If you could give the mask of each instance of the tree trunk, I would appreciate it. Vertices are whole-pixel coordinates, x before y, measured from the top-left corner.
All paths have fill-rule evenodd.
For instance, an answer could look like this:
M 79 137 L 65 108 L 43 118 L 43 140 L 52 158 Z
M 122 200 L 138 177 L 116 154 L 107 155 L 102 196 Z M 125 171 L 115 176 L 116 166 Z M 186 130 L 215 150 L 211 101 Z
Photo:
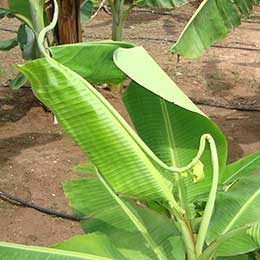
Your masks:
M 82 0 L 58 0 L 59 8 L 59 17 L 57 26 L 56 33 L 57 40 L 59 45 L 64 44 L 75 43 L 80 42 L 82 41 L 82 37 L 80 19 L 80 7 Z

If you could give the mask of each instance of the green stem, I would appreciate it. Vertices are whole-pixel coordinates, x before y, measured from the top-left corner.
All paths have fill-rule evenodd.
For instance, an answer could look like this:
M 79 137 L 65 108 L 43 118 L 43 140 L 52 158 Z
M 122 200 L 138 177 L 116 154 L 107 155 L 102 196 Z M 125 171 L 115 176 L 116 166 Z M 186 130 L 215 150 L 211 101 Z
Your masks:
M 122 41 L 123 37 L 123 31 L 125 23 L 126 20 L 130 12 L 134 6 L 134 4 L 130 5 L 130 7 L 125 10 L 124 9 L 124 4 L 125 4 L 124 0 L 113 0 L 115 1 L 109 0 L 109 3 L 111 7 L 112 15 L 112 40 L 117 41 Z
M 186 197 L 186 191 L 184 181 L 182 176 L 178 173 L 176 175 L 175 173 L 175 178 L 178 189 L 178 193 L 181 206 L 185 211 L 186 221 L 188 222 L 191 218 L 191 214 L 189 205 L 188 201 Z
M 209 143 L 210 147 L 212 164 L 213 168 L 213 173 L 211 189 L 209 194 L 208 201 L 206 205 L 199 231 L 198 233 L 196 245 L 196 254 L 199 255 L 201 254 L 205 240 L 209 224 L 213 213 L 215 202 L 218 184 L 219 172 L 219 165 L 217 151 L 216 147 L 215 142 L 211 135 L 207 134 L 205 137 Z
M 31 21 L 26 17 L 22 15 L 17 13 L 15 13 L 11 14 L 15 16 L 13 17 L 15 17 L 19 20 L 27 25 L 33 30 L 33 25 Z
M 113 9 L 111 6 L 112 14 L 112 40 L 117 41 L 121 41 L 123 37 L 123 26 L 122 21 L 121 21 L 124 4 L 124 0 L 114 0 L 113 5 Z
M 44 27 L 45 27 L 44 22 L 44 11 L 43 7 L 44 5 L 44 1 L 42 0 L 29 0 L 30 11 L 32 22 L 32 28 L 31 28 L 34 34 L 36 39 L 38 38 L 39 34 Z M 35 50 L 36 59 L 37 58 L 42 57 L 42 54 L 40 50 L 39 51 L 39 47 L 36 43 Z
M 208 228 L 209 223 L 213 212 L 215 202 L 216 194 L 218 183 L 218 175 L 219 175 L 217 150 L 215 144 L 214 140 L 210 134 L 203 134 L 200 140 L 200 144 L 198 152 L 194 159 L 187 166 L 179 168 L 173 167 L 175 172 L 179 173 L 184 172 L 188 170 L 194 166 L 199 160 L 203 153 L 206 145 L 206 141 L 208 141 L 210 146 L 211 156 L 213 168 L 213 179 L 208 201 L 205 210 L 202 220 L 198 235 L 196 246 L 195 246 L 193 233 L 192 229 L 189 224 L 187 218 L 189 210 L 185 196 L 185 189 L 183 181 L 180 176 L 176 178 L 178 182 L 178 189 L 179 193 L 180 201 L 185 210 L 185 217 L 177 210 L 173 208 L 173 213 L 176 218 L 177 222 L 179 223 L 185 244 L 189 259 L 197 259 L 197 256 L 200 255 L 204 244 L 206 235 Z
M 43 10 L 43 6 L 44 4 L 42 0 L 29 0 L 30 6 L 30 11 L 32 19 L 33 29 L 35 33 L 36 37 L 38 37 L 38 35 L 43 28 L 45 27 L 44 22 L 43 15 L 44 11 Z
M 187 251 L 188 259 L 191 260 L 196 260 L 198 259 L 196 255 L 195 248 L 195 244 L 193 235 L 192 230 L 191 230 L 189 225 L 186 221 L 183 215 L 182 215 L 174 208 L 175 207 L 171 205 L 170 204 L 172 213 L 176 219 L 183 237 L 184 244 Z
M 58 7 L 57 0 L 53 0 L 54 4 L 54 13 L 52 22 L 47 26 L 41 30 L 37 38 L 37 40 L 38 46 L 40 51 L 43 56 L 49 56 L 49 55 L 44 46 L 45 37 L 46 33 L 54 28 L 58 20 Z

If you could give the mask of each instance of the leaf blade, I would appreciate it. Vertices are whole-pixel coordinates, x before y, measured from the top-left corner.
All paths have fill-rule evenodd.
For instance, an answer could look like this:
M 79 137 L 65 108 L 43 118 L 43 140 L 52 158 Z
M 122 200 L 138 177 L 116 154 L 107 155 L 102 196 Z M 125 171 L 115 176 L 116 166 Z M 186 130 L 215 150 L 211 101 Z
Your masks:
M 252 12 L 252 8 L 255 3 L 252 2 L 254 1 L 240 0 L 233 1 L 229 0 L 221 0 L 217 1 L 213 0 L 204 0 L 201 4 L 188 23 L 180 36 L 177 41 L 175 45 L 172 46 L 171 51 L 181 56 L 189 58 L 197 58 L 202 55 L 205 50 L 211 45 L 223 39 L 230 32 L 236 27 L 240 25 L 241 20 L 241 16 L 245 16 Z
M 47 259 L 52 260 L 78 260 L 82 259 L 87 260 L 113 260 L 113 259 L 105 257 L 101 257 L 94 255 L 88 254 L 84 254 L 76 252 L 62 250 L 54 249 L 43 247 L 28 246 L 24 245 L 14 244 L 10 243 L 0 242 L 0 256 L 2 260 L 29 260 L 27 259 L 36 260 L 43 260 Z

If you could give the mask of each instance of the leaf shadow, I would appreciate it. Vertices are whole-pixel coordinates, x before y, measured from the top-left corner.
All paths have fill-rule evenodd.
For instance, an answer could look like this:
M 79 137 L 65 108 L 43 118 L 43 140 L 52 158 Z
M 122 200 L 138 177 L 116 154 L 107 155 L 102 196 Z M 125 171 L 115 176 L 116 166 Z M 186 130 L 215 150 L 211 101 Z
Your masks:
M 10 122 L 15 122 L 26 116 L 27 112 L 33 107 L 41 106 L 40 105 L 40 104 L 34 96 L 30 88 L 22 88 L 22 89 L 14 91 L 10 89 L 2 89 L 1 92 L 2 96 L 0 98 L 0 126 L 2 126 L 7 123 Z
M 43 133 L 32 132 L 30 133 L 24 133 L 17 136 L 0 139 L 0 165 L 2 166 L 8 162 L 8 161 L 17 156 L 24 150 L 31 147 L 36 146 L 42 145 L 59 140 L 63 137 L 59 134 L 55 134 Z

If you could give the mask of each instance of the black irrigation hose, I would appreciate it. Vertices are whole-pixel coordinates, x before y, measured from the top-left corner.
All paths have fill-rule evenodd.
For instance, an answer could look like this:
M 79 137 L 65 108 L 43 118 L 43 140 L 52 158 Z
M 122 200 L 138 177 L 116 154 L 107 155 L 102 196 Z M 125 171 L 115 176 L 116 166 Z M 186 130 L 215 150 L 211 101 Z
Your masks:
M 153 10 L 142 9 L 138 8 L 140 9 L 133 9 L 133 12 L 138 13 L 148 13 L 157 15 L 161 15 L 164 16 L 162 15 L 169 16 L 176 16 L 176 15 L 170 12 L 165 12 Z
M 239 111 L 250 112 L 260 112 L 260 107 L 249 107 L 245 105 L 236 106 L 234 105 L 227 105 L 217 102 L 213 100 L 206 100 L 198 98 L 195 98 L 189 97 L 195 104 L 199 105 L 203 105 L 220 108 L 226 109 L 230 109 Z
M 166 16 L 170 16 L 174 17 L 177 15 L 175 14 L 170 12 L 166 12 L 160 11 L 143 9 L 139 8 L 140 9 L 134 9 L 133 12 L 138 13 L 148 13 L 157 15 Z M 245 23 L 258 24 L 260 24 L 260 21 L 259 20 L 247 19 L 242 19 L 241 21 Z
M 55 217 L 59 217 L 65 219 L 78 222 L 82 220 L 82 218 L 77 217 L 53 210 L 41 207 L 32 203 L 18 198 L 8 193 L 4 192 L 0 192 L 0 199 L 4 200 L 16 205 L 26 207 L 31 208 L 46 214 L 51 215 Z
M 210 46 L 214 48 L 229 49 L 235 49 L 249 51 L 259 51 L 260 53 L 260 48 L 252 48 L 244 47 L 232 46 L 216 45 L 212 45 Z M 159 38 L 145 37 L 126 37 L 127 39 L 136 40 L 145 40 L 165 42 L 175 43 L 177 42 L 176 40 L 166 39 Z
M 175 40 L 159 38 L 147 37 L 125 37 L 125 39 L 132 40 L 141 40 L 146 41 L 146 40 L 150 41 L 167 42 L 172 43 L 176 43 L 177 41 Z M 247 51 L 253 51 L 260 52 L 260 48 L 252 48 L 244 47 L 232 46 L 216 45 L 212 45 L 210 46 L 214 48 L 227 49 L 235 49 Z M 89 39 L 95 39 L 108 40 L 111 38 L 99 36 L 89 36 L 84 38 Z
M 5 31 L 14 33 L 18 33 L 18 31 L 12 29 L 4 28 L 0 28 L 1 31 Z
M 147 37 L 126 37 L 126 39 L 135 40 L 141 40 L 146 41 L 144 40 L 152 41 L 167 42 L 172 43 L 176 43 L 177 41 L 175 40 L 159 38 Z M 214 48 L 231 49 L 235 49 L 249 51 L 260 51 L 260 48 L 253 48 L 243 47 L 231 46 L 215 45 L 210 46 Z M 105 39 L 109 40 L 111 38 L 106 37 L 96 36 L 89 36 L 85 38 L 100 39 Z M 13 32 L 17 33 L 18 32 L 11 29 L 8 29 L 0 28 L 0 30 L 5 31 Z
M 242 20 L 243 23 L 258 24 L 260 24 L 260 21 L 256 20 L 257 21 L 253 20 Z

